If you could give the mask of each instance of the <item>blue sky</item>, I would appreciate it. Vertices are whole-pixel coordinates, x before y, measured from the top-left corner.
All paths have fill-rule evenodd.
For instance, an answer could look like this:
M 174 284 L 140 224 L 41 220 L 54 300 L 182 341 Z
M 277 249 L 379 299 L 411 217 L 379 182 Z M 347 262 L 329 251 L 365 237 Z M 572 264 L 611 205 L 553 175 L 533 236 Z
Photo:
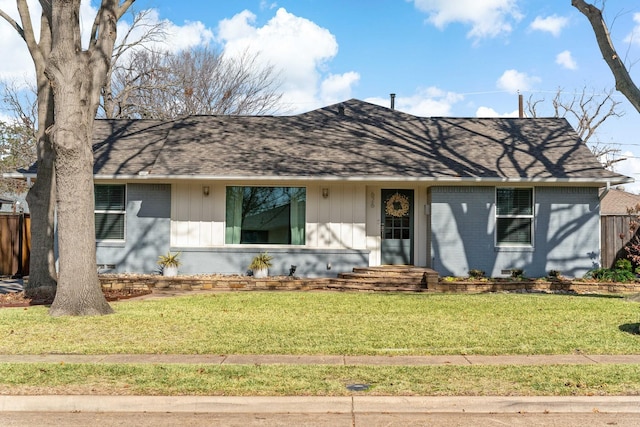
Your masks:
M 587 20 L 566 0 L 265 0 L 202 1 L 136 0 L 135 10 L 154 9 L 149 19 L 169 21 L 169 35 L 166 48 L 171 50 L 206 44 L 232 55 L 245 49 L 261 52 L 259 57 L 280 69 L 285 102 L 292 113 L 302 112 L 351 98 L 356 98 L 388 106 L 390 93 L 396 93 L 396 109 L 423 116 L 497 116 L 517 114 L 517 91 L 529 98 L 550 100 L 560 87 L 567 95 L 586 91 L 598 94 L 614 87 L 614 80 L 602 58 Z M 618 164 L 615 170 L 640 180 L 640 142 L 636 137 L 640 128 L 640 116 L 621 95 L 616 95 L 626 116 L 609 119 L 597 136 L 601 143 L 618 146 L 628 160 Z M 605 21 L 611 26 L 613 42 L 630 65 L 640 60 L 640 2 L 625 0 L 607 0 Z M 6 23 L 0 21 L 0 48 L 16 52 L 12 60 L 0 65 L 0 77 L 9 78 L 29 74 L 30 64 L 25 48 Z M 15 16 L 15 0 L 0 0 L 0 8 Z M 640 84 L 640 64 L 631 67 L 632 77 Z M 85 1 L 85 21 L 91 23 L 91 6 Z M 631 191 L 640 192 L 640 183 L 625 187 Z M 550 107 L 539 112 L 552 114 Z

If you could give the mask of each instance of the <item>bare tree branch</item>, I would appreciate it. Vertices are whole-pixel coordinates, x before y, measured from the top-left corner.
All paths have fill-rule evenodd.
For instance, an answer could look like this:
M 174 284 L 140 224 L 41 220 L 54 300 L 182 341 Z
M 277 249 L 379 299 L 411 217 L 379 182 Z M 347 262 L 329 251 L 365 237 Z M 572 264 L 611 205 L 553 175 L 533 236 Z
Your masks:
M 611 169 L 613 164 L 626 159 L 617 157 L 621 150 L 597 139 L 597 130 L 605 121 L 612 117 L 622 117 L 625 113 L 620 110 L 621 101 L 616 101 L 613 97 L 614 89 L 605 90 L 601 96 L 583 86 L 581 93 L 567 96 L 560 87 L 551 102 L 554 117 L 565 118 L 571 123 L 579 136 L 589 147 L 593 153 L 601 162 L 605 168 Z M 531 95 L 527 102 L 527 109 L 531 117 L 540 117 L 539 108 L 544 102 L 544 98 L 536 100 Z
M 113 75 L 116 70 L 121 70 L 123 66 L 121 64 L 125 56 L 132 53 L 134 49 L 150 49 L 149 44 L 166 39 L 166 22 L 147 22 L 151 10 L 145 10 L 140 12 L 132 12 L 132 22 L 119 44 L 115 46 L 110 67 L 102 91 L 102 106 L 103 113 L 106 118 L 114 118 L 120 114 L 116 111 L 117 107 L 113 93 Z M 142 29 L 143 31 L 142 36 L 134 37 L 136 31 Z
M 33 85 L 28 85 L 28 93 L 16 83 L 12 82 L 4 85 L 4 92 L 2 95 L 2 102 L 13 115 L 14 120 L 28 127 L 33 133 L 34 140 L 36 138 L 36 134 L 38 119 L 37 90 Z
M 116 68 L 113 81 L 115 110 L 118 117 L 168 119 L 191 114 L 256 114 L 275 113 L 280 111 L 280 82 L 273 66 L 260 64 L 258 55 L 245 52 L 238 57 L 230 58 L 207 49 L 193 49 L 175 54 L 151 50 L 135 52 L 127 62 Z
M 596 38 L 597 43 L 605 61 L 609 67 L 615 79 L 615 87 L 619 91 L 627 98 L 638 112 L 640 112 L 640 90 L 632 80 L 622 60 L 616 51 L 611 40 L 608 28 L 603 19 L 602 10 L 582 0 L 572 0 L 571 4 L 585 16 L 589 20 Z
M 23 38 L 26 42 L 24 31 L 22 27 L 12 18 L 1 9 L 0 10 L 0 17 L 4 18 L 18 33 L 22 39 Z

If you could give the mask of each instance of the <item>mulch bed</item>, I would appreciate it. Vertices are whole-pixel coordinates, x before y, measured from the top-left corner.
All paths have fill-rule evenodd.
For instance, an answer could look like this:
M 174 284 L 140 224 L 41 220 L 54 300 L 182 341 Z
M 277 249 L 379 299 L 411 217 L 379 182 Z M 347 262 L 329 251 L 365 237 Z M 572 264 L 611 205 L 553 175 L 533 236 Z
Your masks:
M 11 292 L 4 294 L 0 294 L 0 308 L 7 307 L 24 307 L 42 305 L 49 305 L 53 302 L 53 298 L 49 297 L 42 297 L 37 295 L 32 298 L 29 298 L 25 296 L 24 292 Z M 106 300 L 110 302 L 124 300 L 150 294 L 152 291 L 148 289 L 123 289 L 119 290 L 103 290 Z

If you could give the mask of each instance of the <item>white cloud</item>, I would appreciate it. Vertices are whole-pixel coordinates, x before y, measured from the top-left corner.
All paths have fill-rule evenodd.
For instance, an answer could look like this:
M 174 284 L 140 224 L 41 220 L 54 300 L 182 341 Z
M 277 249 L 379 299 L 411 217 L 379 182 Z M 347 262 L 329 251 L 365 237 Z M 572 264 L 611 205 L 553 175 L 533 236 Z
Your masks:
M 277 8 L 277 3 L 275 2 L 270 2 L 266 0 L 261 0 L 260 5 L 260 9 L 263 10 L 269 9 L 273 9 Z
M 359 81 L 360 77 L 359 73 L 353 71 L 338 75 L 331 74 L 321 82 L 320 94 L 323 104 L 328 105 L 336 103 L 343 100 L 350 99 L 352 87 Z
M 530 27 L 531 29 L 551 33 L 553 36 L 558 37 L 563 29 L 568 23 L 568 18 L 559 16 L 554 15 L 543 18 L 539 16 L 531 23 Z
M 640 45 L 640 13 L 634 13 L 633 18 L 634 23 L 635 21 L 635 25 L 631 32 L 628 34 L 624 40 L 625 43 L 631 43 Z
M 0 52 L 6 53 L 5 58 L 10 54 L 11 59 L 2 61 L 0 65 L 0 79 L 10 81 L 14 81 L 18 84 L 26 80 L 33 80 L 35 76 L 35 72 L 33 63 L 24 40 L 20 37 L 15 29 L 7 23 L 4 19 L 0 18 Z M 32 19 L 35 33 L 39 38 L 40 28 L 40 20 L 39 18 L 41 11 L 38 0 L 29 0 L 27 3 L 34 19 Z M 19 23 L 20 21 L 15 0 L 0 0 L 0 8 Z
M 183 50 L 198 46 L 204 46 L 210 44 L 214 39 L 214 35 L 211 29 L 206 28 L 204 24 L 198 21 L 193 22 L 187 21 L 181 26 L 165 19 L 160 19 L 157 9 L 150 9 L 140 13 L 145 13 L 143 20 L 132 30 L 128 40 L 129 44 L 130 42 L 140 40 L 150 29 L 162 24 L 162 29 L 166 36 L 160 40 L 152 41 L 145 43 L 145 46 L 172 52 Z M 119 43 L 131 27 L 131 23 L 126 20 L 130 16 L 125 16 L 125 19 L 119 21 L 118 26 L 118 41 Z
M 635 157 L 634 153 L 630 151 L 625 151 L 620 156 L 627 159 L 614 164 L 614 168 L 615 172 L 628 176 L 637 180 L 636 182 L 631 184 L 625 184 L 624 187 L 625 191 L 634 192 L 632 193 L 640 194 L 640 158 Z
M 512 31 L 511 22 L 521 20 L 522 16 L 517 7 L 517 0 L 441 0 L 413 0 L 417 9 L 429 14 L 428 21 L 440 29 L 451 23 L 458 22 L 471 25 L 471 29 L 467 35 L 471 38 L 480 38 L 493 37 Z
M 395 108 L 400 111 L 418 116 L 427 117 L 438 117 L 451 116 L 451 111 L 453 106 L 464 99 L 463 95 L 452 92 L 448 92 L 435 87 L 430 87 L 425 89 L 419 89 L 415 94 L 407 96 L 396 96 L 395 101 Z M 374 98 L 367 98 L 366 101 L 375 104 L 387 107 L 391 106 L 389 98 L 372 97 Z
M 501 117 L 519 117 L 519 113 L 518 110 L 514 110 L 513 112 L 499 113 L 490 107 L 481 106 L 477 110 L 475 114 L 476 117 L 488 117 L 492 118 Z
M 256 15 L 248 10 L 244 10 L 231 18 L 222 20 L 218 25 L 219 38 L 222 38 L 222 41 L 228 40 L 233 41 L 248 38 L 256 38 L 257 29 L 252 25 L 256 19 Z
M 171 51 L 177 51 L 186 49 L 197 46 L 207 45 L 214 39 L 213 32 L 209 29 L 205 27 L 203 23 L 198 21 L 192 22 L 187 21 L 183 26 L 178 26 L 170 22 L 166 30 L 167 36 L 166 43 Z
M 512 93 L 522 92 L 531 90 L 534 85 L 541 80 L 537 77 L 528 75 L 513 69 L 506 70 L 496 83 L 498 88 Z
M 567 69 L 574 70 L 578 69 L 576 61 L 573 58 L 571 52 L 567 50 L 565 50 L 557 55 L 556 58 L 556 63 Z
M 283 103 L 291 106 L 295 112 L 309 110 L 323 105 L 324 99 L 333 99 L 341 95 L 349 96 L 351 87 L 359 80 L 359 74 L 350 71 L 340 75 L 328 74 L 328 62 L 336 56 L 338 51 L 338 44 L 334 36 L 326 29 L 307 19 L 296 16 L 280 7 L 272 19 L 261 27 L 254 26 L 256 15 L 246 10 L 231 18 L 221 21 L 219 25 L 218 39 L 224 46 L 225 55 L 232 56 L 249 50 L 260 53 L 260 59 L 272 65 L 279 71 L 282 82 Z

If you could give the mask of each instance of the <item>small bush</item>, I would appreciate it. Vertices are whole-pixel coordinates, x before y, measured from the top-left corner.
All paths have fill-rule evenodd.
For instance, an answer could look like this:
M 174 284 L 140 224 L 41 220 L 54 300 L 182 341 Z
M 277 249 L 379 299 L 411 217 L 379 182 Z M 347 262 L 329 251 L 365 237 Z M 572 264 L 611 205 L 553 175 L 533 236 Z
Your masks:
M 469 270 L 469 276 L 476 279 L 483 278 L 485 275 L 485 271 L 477 269 L 473 269 Z
M 550 270 L 548 274 L 548 277 L 551 278 L 560 278 L 561 276 L 561 272 L 558 270 Z
M 616 261 L 615 264 L 616 269 L 632 272 L 632 265 L 631 261 L 627 259 L 621 258 Z
M 511 277 L 515 279 L 522 279 L 524 276 L 524 270 L 522 269 L 512 269 L 511 272 Z
M 633 272 L 629 270 L 619 269 L 601 268 L 591 270 L 585 275 L 587 278 L 591 278 L 598 281 L 609 282 L 629 282 L 635 280 L 635 276 Z

